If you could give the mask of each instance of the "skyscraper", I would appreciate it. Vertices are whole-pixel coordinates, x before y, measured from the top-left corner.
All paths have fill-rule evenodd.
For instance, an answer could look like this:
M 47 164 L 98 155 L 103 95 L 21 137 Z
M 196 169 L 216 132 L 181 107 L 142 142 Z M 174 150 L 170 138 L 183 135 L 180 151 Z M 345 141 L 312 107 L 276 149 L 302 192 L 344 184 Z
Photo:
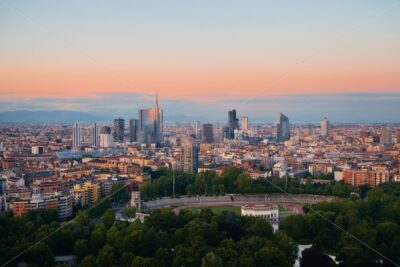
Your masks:
M 198 121 L 195 124 L 195 128 L 194 130 L 195 134 L 195 138 L 198 142 L 199 141 L 203 138 L 202 137 L 201 131 L 202 132 L 201 126 L 202 128 L 201 123 L 202 122 Z
M 130 142 L 132 143 L 137 141 L 137 131 L 138 125 L 139 123 L 137 119 L 130 119 L 129 122 L 129 134 Z
M 243 116 L 242 118 L 241 116 L 241 129 L 244 131 L 248 131 L 249 129 L 249 125 L 248 118 L 247 116 Z
M 90 137 L 92 146 L 97 147 L 98 145 L 99 140 L 97 124 L 95 123 L 93 123 L 91 127 Z
M 114 131 L 113 138 L 114 136 L 114 141 L 119 142 L 123 142 L 124 140 L 124 136 L 125 120 L 121 118 L 118 118 L 114 119 Z
M 207 143 L 213 143 L 214 141 L 214 128 L 213 124 L 207 123 L 208 124 L 203 124 L 202 131 L 202 133 L 203 141 Z
M 239 121 L 237 117 L 236 116 L 236 110 L 234 109 L 229 111 L 228 112 L 228 124 L 226 130 L 226 136 L 224 136 L 228 139 L 234 139 L 234 130 L 240 129 L 239 128 Z
M 198 158 L 199 150 L 197 145 L 193 143 L 186 143 L 188 144 L 184 144 L 181 148 L 181 152 L 180 159 L 181 168 L 184 172 L 189 173 L 196 174 L 198 170 Z
M 279 114 L 277 120 L 277 126 L 276 124 L 277 132 L 277 141 L 280 142 L 286 141 L 290 139 L 290 130 L 289 119 L 284 114 L 280 113 Z
M 380 139 L 380 143 L 386 145 L 391 145 L 392 143 L 392 131 L 386 127 L 385 126 L 382 130 Z
M 148 109 L 143 109 L 139 110 L 138 117 L 137 142 L 141 144 L 148 144 L 146 145 L 154 144 L 159 145 L 162 141 L 163 119 L 163 110 L 159 108 L 158 99 L 158 93 L 156 93 L 156 106 Z
M 73 148 L 79 148 L 81 145 L 80 128 L 80 125 L 77 123 L 75 123 L 73 128 L 72 139 L 72 144 Z
M 328 121 L 327 117 L 325 117 L 321 120 L 320 124 L 321 128 L 321 136 L 323 136 L 327 137 L 329 134 L 329 119 Z

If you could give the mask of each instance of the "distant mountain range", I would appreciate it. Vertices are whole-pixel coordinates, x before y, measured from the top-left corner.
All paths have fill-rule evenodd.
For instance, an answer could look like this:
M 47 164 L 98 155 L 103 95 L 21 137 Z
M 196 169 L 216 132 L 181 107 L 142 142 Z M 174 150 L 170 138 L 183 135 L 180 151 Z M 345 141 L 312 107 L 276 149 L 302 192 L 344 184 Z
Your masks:
M 37 111 L 21 110 L 16 111 L 0 112 L 0 123 L 32 123 L 36 124 L 45 123 L 63 123 L 86 122 L 90 122 L 103 121 L 107 119 L 102 116 L 94 115 L 90 113 L 77 111 Z
M 56 123 L 73 123 L 77 122 L 80 123 L 101 122 L 112 121 L 118 115 L 103 115 L 93 114 L 88 112 L 72 111 L 39 111 L 20 110 L 16 111 L 12 111 L 0 112 L 0 123 L 31 123 L 35 124 Z M 201 119 L 202 118 L 183 115 L 172 115 L 163 117 L 165 122 L 193 122 Z M 126 117 L 122 116 L 124 118 Z

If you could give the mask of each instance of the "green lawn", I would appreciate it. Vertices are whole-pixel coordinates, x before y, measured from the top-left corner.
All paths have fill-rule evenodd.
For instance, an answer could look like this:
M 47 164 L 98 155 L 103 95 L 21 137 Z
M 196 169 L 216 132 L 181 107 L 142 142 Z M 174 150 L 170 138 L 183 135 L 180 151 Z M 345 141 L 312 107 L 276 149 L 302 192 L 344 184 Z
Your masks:
M 196 214 L 200 212 L 201 209 L 206 208 L 210 208 L 214 213 L 219 214 L 223 211 L 230 211 L 235 213 L 239 216 L 241 212 L 241 208 L 237 206 L 205 206 L 201 207 L 195 207 L 183 208 L 190 211 Z

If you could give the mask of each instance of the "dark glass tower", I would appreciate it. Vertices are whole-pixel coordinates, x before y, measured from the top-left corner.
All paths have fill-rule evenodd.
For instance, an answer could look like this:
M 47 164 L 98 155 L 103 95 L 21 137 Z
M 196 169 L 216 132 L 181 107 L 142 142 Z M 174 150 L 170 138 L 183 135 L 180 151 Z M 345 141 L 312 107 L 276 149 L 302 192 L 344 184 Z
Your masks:
M 278 142 L 282 142 L 286 141 L 290 139 L 290 126 L 288 117 L 281 113 L 278 115 L 276 129 L 277 127 L 277 140 Z
M 228 139 L 234 139 L 234 130 L 238 130 L 239 128 L 239 121 L 236 115 L 236 110 L 234 109 L 228 112 L 228 125 L 226 131 L 225 137 Z
M 114 141 L 119 142 L 123 142 L 124 140 L 124 136 L 125 120 L 121 118 L 116 118 L 114 121 L 114 133 L 113 138 L 114 136 Z

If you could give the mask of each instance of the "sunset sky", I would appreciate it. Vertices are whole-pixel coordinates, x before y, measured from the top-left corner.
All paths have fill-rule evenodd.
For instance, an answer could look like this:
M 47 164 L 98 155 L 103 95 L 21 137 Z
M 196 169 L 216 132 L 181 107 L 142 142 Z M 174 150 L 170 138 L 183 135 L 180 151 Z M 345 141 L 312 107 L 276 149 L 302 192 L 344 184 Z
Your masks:
M 206 0 L 82 1 L 2 0 L 0 6 L 0 111 L 24 109 L 41 110 L 59 109 L 88 111 L 96 113 L 114 111 L 121 114 L 136 114 L 137 109 L 151 104 L 153 94 L 157 89 L 165 109 L 171 115 L 185 115 L 203 119 L 225 119 L 227 109 L 237 108 L 240 115 L 270 118 L 277 112 L 285 112 L 299 120 L 314 120 L 322 116 L 328 116 L 339 121 L 346 119 L 345 109 L 351 121 L 398 121 L 400 95 L 400 2 L 396 0 L 320 1 L 272 1 Z M 377 113 L 371 118 L 365 106 L 366 102 Z M 321 98 L 325 104 L 321 106 Z

